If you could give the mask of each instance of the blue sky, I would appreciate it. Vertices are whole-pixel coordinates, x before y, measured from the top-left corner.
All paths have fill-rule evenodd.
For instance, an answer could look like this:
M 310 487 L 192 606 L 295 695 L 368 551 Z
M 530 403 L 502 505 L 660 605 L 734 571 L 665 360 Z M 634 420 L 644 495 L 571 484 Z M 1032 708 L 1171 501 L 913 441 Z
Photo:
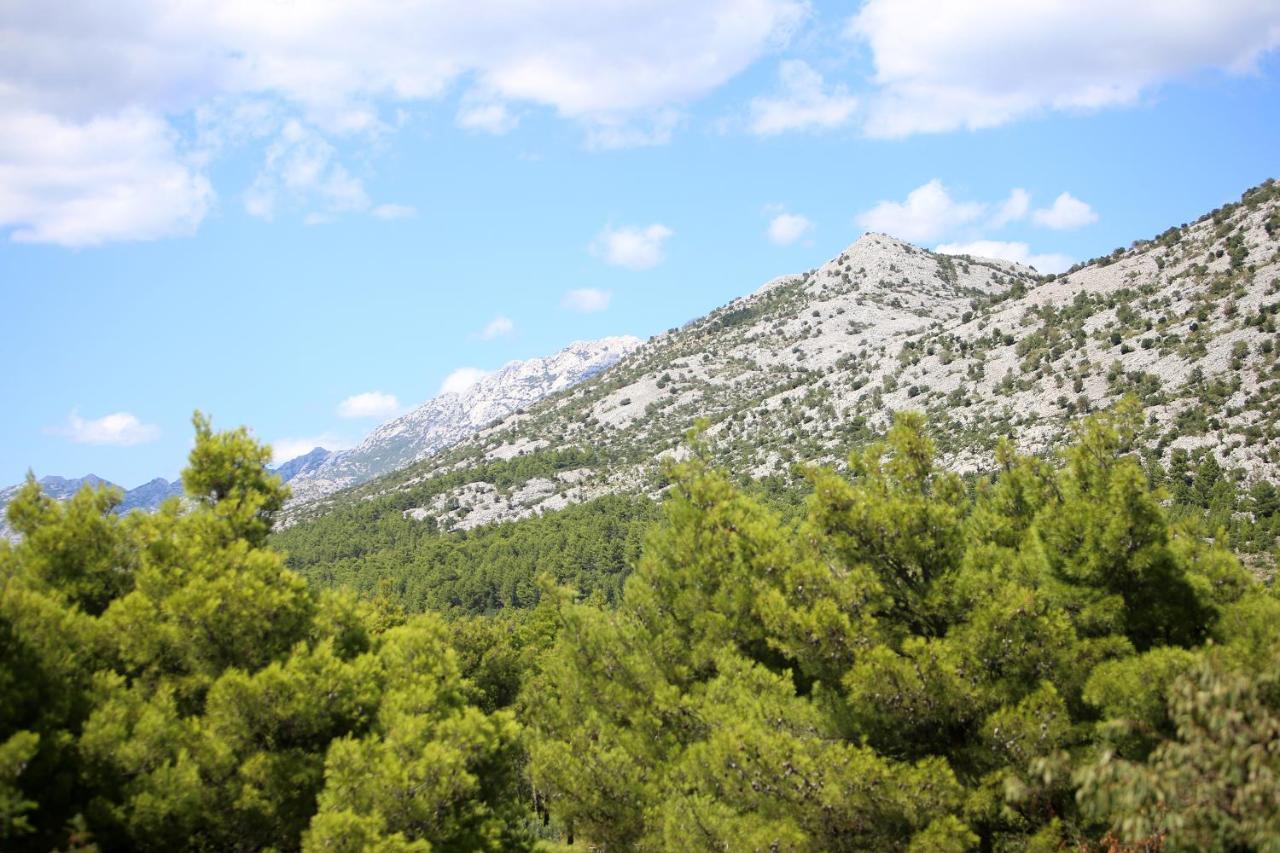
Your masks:
M 210 411 L 218 425 L 246 424 L 283 451 L 352 443 L 387 416 L 432 396 L 445 384 L 583 339 L 613 334 L 649 335 L 684 322 L 780 274 L 817 266 L 871 228 L 932 248 L 982 250 L 1054 270 L 1194 218 L 1280 171 L 1280 3 L 1236 0 L 1135 3 L 875 0 L 860 6 L 777 0 L 433 3 L 327 0 L 313 4 L 136 0 L 106 13 L 17 3 L 0 10 L 0 346 L 8 404 L 0 425 L 0 484 L 36 474 L 97 474 L 127 486 L 178 473 L 189 445 L 191 410 Z

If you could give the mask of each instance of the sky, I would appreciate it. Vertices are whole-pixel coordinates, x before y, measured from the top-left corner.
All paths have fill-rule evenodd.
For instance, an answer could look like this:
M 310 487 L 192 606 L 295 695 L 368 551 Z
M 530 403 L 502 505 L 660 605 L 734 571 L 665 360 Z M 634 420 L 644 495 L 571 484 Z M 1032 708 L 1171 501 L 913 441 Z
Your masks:
M 1198 217 L 1280 171 L 1280 0 L 951 0 L 868 0 L 862 4 L 769 0 L 432 0 L 191 0 L 58 3 L 0 0 L 0 349 L 6 405 L 0 421 L 0 485 L 36 476 L 96 474 L 127 487 L 179 473 L 191 443 L 192 410 L 209 412 L 217 426 L 247 425 L 283 459 L 313 447 L 348 447 L 385 419 L 513 360 L 551 353 L 573 341 L 623 333 L 646 337 L 694 318 L 776 276 L 816 267 L 871 229 L 932 249 L 1011 258 L 1050 273 Z

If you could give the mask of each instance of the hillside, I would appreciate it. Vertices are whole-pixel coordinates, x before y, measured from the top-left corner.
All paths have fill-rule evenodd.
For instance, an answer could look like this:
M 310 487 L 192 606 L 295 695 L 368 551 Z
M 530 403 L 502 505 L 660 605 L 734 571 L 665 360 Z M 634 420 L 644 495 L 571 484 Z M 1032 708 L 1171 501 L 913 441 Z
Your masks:
M 360 501 L 362 517 L 395 515 L 453 530 L 520 518 L 612 493 L 656 493 L 661 487 L 660 458 L 680 451 L 684 433 L 698 417 L 707 419 L 706 439 L 714 457 L 737 473 L 786 476 L 791 462 L 841 462 L 849 450 L 884 430 L 895 410 L 923 409 L 949 468 L 974 471 L 1003 434 L 1036 453 L 1061 445 L 1070 419 L 1135 393 L 1148 411 L 1142 437 L 1149 460 L 1179 467 L 1206 453 L 1245 484 L 1275 478 L 1279 459 L 1276 315 L 1280 310 L 1280 187 L 1268 182 L 1190 225 L 1178 226 L 1053 278 L 1003 261 L 939 255 L 886 236 L 869 233 L 817 270 L 778 279 L 683 327 L 655 337 L 608 371 L 572 390 L 557 394 L 427 460 L 298 512 L 293 519 L 319 518 Z
M 380 425 L 356 447 L 333 454 L 300 475 L 292 483 L 294 505 L 317 500 L 329 494 L 403 468 L 456 443 L 487 426 L 551 394 L 566 390 L 606 369 L 640 345 L 640 340 L 629 337 L 614 337 L 593 341 L 578 341 L 549 356 L 511 362 L 462 391 L 445 391 L 407 413 Z

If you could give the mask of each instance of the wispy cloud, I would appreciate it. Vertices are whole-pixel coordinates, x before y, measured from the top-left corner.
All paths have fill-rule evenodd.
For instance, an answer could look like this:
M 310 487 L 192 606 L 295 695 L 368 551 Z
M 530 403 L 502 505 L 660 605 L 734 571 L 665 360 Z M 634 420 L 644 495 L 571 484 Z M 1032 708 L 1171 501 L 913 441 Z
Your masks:
M 324 223 L 337 213 L 368 210 L 371 202 L 362 181 L 351 174 L 338 159 L 337 149 L 313 128 L 294 119 L 285 123 L 278 136 L 268 148 L 265 164 L 244 196 L 245 210 L 252 215 L 267 220 L 273 219 L 283 203 L 308 209 L 306 220 L 310 225 Z
M 581 313 L 596 313 L 606 310 L 609 306 L 611 299 L 611 294 L 607 291 L 591 288 L 569 290 L 562 298 L 561 305 L 565 309 Z
M 513 321 L 509 318 L 503 315 L 498 315 L 489 322 L 479 334 L 479 337 L 483 340 L 492 340 L 499 337 L 511 334 L 514 330 L 515 326 Z
M 751 115 L 750 128 L 753 133 L 764 136 L 799 130 L 828 130 L 848 124 L 857 110 L 858 100 L 843 86 L 827 87 L 821 75 L 804 61 L 788 60 L 779 65 L 779 91 L 772 96 L 753 98 L 750 107 Z
M 456 116 L 456 122 L 461 128 L 496 135 L 503 135 L 516 128 L 519 123 L 519 117 L 513 113 L 505 103 L 493 101 L 486 102 L 464 101 Z
M 375 206 L 370 213 L 376 218 L 389 221 L 411 218 L 417 215 L 417 211 L 414 207 L 406 205 L 393 203 L 386 203 Z

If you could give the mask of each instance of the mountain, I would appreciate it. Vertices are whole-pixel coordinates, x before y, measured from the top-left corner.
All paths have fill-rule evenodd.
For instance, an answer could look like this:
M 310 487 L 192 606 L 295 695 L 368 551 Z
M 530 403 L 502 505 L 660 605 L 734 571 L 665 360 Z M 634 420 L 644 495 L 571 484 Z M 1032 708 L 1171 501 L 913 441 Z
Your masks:
M 947 466 L 973 472 L 1002 436 L 1014 436 L 1023 449 L 1043 453 L 1062 445 L 1075 418 L 1134 393 L 1145 407 L 1145 426 L 1138 437 L 1151 461 L 1168 465 L 1207 456 L 1243 483 L 1276 478 L 1280 463 L 1280 187 L 1271 180 L 1189 225 L 1180 225 L 1053 277 L 1000 260 L 937 254 L 884 235 L 867 234 L 818 269 L 772 280 L 752 293 L 649 341 L 602 374 L 517 412 L 423 461 L 294 513 L 294 523 L 359 504 L 362 518 L 394 515 L 456 529 L 517 519 L 616 493 L 657 494 L 662 487 L 660 459 L 684 453 L 684 434 L 698 417 L 708 419 L 703 439 L 712 455 L 736 474 L 788 477 L 792 462 L 842 463 L 848 452 L 883 432 L 896 410 L 923 409 Z
M 122 513 L 135 509 L 153 510 L 170 497 L 181 497 L 184 492 L 181 480 L 177 479 L 171 482 L 161 478 L 156 478 L 134 489 L 125 491 L 123 500 L 117 509 Z
M 292 484 L 294 505 L 314 501 L 339 490 L 365 482 L 425 458 L 551 394 L 563 391 L 601 372 L 641 345 L 640 339 L 625 336 L 575 342 L 551 356 L 511 362 L 461 392 L 444 392 L 409 412 L 379 426 L 356 447 L 335 453 L 310 469 L 300 472 Z
M 639 338 L 621 336 L 573 343 L 551 356 L 513 361 L 463 391 L 442 393 L 406 414 L 380 425 L 355 448 L 335 453 L 319 447 L 270 469 L 293 487 L 293 505 L 316 500 L 342 488 L 356 485 L 420 460 L 547 396 L 589 379 L 641 345 Z M 157 478 L 134 489 L 125 490 L 117 512 L 155 509 L 167 498 L 183 495 L 182 481 Z M 85 485 L 121 487 L 93 475 L 75 479 L 52 476 L 38 480 L 46 494 L 63 501 Z M 15 538 L 4 517 L 4 509 L 22 484 L 0 489 L 0 538 Z
M 321 447 L 316 447 L 307 453 L 286 461 L 272 470 L 286 483 L 293 481 L 316 470 L 334 454 Z
M 117 513 L 122 514 L 137 509 L 149 511 L 157 508 L 170 497 L 182 497 L 184 490 L 180 479 L 169 481 L 163 478 L 156 478 L 133 489 L 126 489 L 92 474 L 83 477 L 70 479 L 56 476 L 47 476 L 38 480 L 43 492 L 56 500 L 67 500 L 85 486 L 94 488 L 105 486 L 121 489 L 123 496 L 116 509 Z M 331 454 L 322 448 L 316 448 L 306 454 L 287 461 L 271 470 L 287 483 L 300 473 L 311 470 Z M 0 539 L 15 539 L 15 534 L 7 523 L 4 510 L 22 486 L 22 483 L 0 489 Z

